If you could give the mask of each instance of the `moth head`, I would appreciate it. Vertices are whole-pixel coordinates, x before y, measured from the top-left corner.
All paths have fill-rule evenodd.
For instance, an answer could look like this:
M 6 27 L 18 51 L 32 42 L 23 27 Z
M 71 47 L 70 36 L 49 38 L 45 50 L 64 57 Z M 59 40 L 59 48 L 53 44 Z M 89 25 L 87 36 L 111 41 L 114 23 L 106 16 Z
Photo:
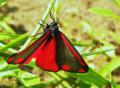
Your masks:
M 50 29 L 57 30 L 58 30 L 58 24 L 57 26 L 58 23 L 54 21 L 50 23 L 52 24 L 48 25 L 50 26 Z
M 58 23 L 54 21 L 49 25 L 52 27 L 57 26 Z

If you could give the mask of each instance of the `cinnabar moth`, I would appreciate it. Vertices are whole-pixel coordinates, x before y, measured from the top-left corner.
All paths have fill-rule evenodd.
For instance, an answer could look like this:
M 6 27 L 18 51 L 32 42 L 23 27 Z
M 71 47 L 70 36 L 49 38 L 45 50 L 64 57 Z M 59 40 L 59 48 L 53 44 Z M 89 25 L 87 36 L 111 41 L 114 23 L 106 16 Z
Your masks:
M 15 54 L 14 54 L 8 58 L 7 62 L 10 64 L 20 64 L 24 65 L 30 62 L 32 58 L 34 58 L 36 59 L 36 63 L 38 67 L 42 68 L 44 70 L 56 72 L 60 70 L 62 70 L 72 72 L 77 72 L 84 73 L 88 71 L 88 67 L 86 63 L 84 61 L 82 57 L 73 46 L 67 38 L 63 33 L 59 31 L 59 28 L 56 21 L 54 20 L 50 25 L 46 24 L 48 25 L 43 29 L 45 29 L 42 36 L 36 41 L 24 50 Z

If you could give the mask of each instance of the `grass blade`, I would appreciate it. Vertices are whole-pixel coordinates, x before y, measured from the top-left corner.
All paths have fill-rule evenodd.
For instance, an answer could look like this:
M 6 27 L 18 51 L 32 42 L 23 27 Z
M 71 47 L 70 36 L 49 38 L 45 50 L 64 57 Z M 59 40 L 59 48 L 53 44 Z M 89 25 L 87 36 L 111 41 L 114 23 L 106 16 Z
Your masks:
M 22 35 L 18 37 L 14 40 L 11 41 L 11 42 L 4 46 L 0 48 L 0 52 L 3 52 L 9 48 L 11 48 L 15 46 L 19 46 L 17 44 L 25 39 L 29 37 L 29 35 L 27 34 L 23 34 L 25 35 Z
M 112 61 L 107 64 L 102 68 L 101 69 L 99 72 L 100 75 L 104 77 L 108 74 L 110 73 L 118 67 L 120 66 L 120 56 L 119 58 L 117 57 L 116 57 L 111 60 Z

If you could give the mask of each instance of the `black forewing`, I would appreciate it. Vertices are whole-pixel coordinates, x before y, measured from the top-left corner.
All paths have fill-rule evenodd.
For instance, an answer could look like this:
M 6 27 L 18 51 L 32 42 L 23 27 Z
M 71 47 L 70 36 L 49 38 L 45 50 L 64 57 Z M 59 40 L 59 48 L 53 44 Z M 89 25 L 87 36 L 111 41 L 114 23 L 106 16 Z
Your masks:
M 88 69 L 88 67 L 86 66 L 82 66 L 78 60 L 77 60 L 75 56 L 69 48 L 69 47 L 65 45 L 67 44 L 64 44 L 63 40 L 62 40 L 60 35 L 58 36 L 57 37 L 57 63 L 60 69 L 65 70 L 67 70 L 61 67 L 65 66 L 64 65 L 69 67 L 71 69 L 66 69 L 68 70 L 66 71 L 75 72 L 82 72 L 82 71 L 79 70 L 81 69 L 85 70 L 83 72 L 86 72 Z M 68 39 L 66 39 L 67 43 L 68 41 L 72 47 L 73 47 L 73 46 Z M 81 56 L 79 57 L 82 59 L 83 59 Z M 64 37 L 66 38 L 65 35 Z M 84 61 L 83 63 L 85 63 Z M 77 54 L 77 51 L 76 52 Z

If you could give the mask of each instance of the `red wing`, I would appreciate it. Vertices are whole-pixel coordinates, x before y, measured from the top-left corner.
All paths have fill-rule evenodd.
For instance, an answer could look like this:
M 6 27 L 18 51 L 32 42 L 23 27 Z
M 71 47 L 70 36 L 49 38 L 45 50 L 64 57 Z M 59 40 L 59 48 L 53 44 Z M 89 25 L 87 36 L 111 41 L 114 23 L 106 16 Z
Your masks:
M 40 51 L 36 58 L 36 64 L 41 68 L 45 70 L 51 71 L 55 72 L 59 70 L 58 66 L 56 62 L 56 37 L 50 37 L 43 43 L 42 43 L 41 47 L 39 47 L 38 51 Z
M 31 59 L 35 57 L 38 52 L 35 52 L 38 48 L 48 37 L 50 33 L 50 31 L 47 31 L 46 33 L 42 35 L 39 39 L 29 46 L 29 47 L 22 51 L 12 55 L 12 56 L 8 58 L 7 62 L 10 64 L 27 64 Z
M 83 73 L 88 71 L 88 67 L 86 63 L 84 61 L 82 57 L 73 46 L 70 42 L 65 36 L 65 35 L 60 32 L 59 38 L 58 36 L 57 39 L 57 63 L 60 69 L 67 71 L 74 72 L 78 72 Z

